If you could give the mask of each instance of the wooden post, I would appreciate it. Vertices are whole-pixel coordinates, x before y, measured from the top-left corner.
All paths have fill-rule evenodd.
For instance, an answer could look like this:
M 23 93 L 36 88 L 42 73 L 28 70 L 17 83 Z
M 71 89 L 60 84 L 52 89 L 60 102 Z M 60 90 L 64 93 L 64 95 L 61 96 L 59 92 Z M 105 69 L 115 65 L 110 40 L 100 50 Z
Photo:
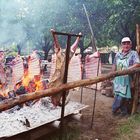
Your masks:
M 139 79 L 140 74 L 139 73 L 135 73 L 137 74 L 134 74 L 134 78 L 135 82 L 134 83 L 134 88 L 133 86 L 134 90 L 133 101 L 131 114 L 133 115 L 137 110 L 138 100 L 139 86 L 139 81 L 140 77 Z
M 140 74 L 138 73 L 134 75 L 134 78 L 135 82 L 133 81 L 134 82 L 134 86 L 132 90 L 134 93 L 131 94 L 133 94 L 133 98 L 132 109 L 131 114 L 134 114 L 137 110 L 138 100 L 139 92 L 139 87 L 138 89 L 139 85 L 140 80 L 139 82 L 140 77 L 139 79 Z M 137 45 L 136 49 L 139 55 L 140 58 L 140 25 L 136 24 L 136 43 Z
M 140 57 L 140 25 L 136 24 L 136 41 L 137 47 L 137 51 Z

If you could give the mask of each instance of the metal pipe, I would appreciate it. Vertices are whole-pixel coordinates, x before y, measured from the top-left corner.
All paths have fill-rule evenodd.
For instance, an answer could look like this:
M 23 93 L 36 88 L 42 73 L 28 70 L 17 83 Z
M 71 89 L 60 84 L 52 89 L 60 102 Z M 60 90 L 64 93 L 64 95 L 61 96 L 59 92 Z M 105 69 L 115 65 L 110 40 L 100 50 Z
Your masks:
M 82 61 L 82 81 L 84 79 L 85 69 L 85 58 L 83 58 Z M 83 99 L 83 87 L 84 89 L 83 85 L 81 88 L 81 92 L 80 103 L 82 103 Z

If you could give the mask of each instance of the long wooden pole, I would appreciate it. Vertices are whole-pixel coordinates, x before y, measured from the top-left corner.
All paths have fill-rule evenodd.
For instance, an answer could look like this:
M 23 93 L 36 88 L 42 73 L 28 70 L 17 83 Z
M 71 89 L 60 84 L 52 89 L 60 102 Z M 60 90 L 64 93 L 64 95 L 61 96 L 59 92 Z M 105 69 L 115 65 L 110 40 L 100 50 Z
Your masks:
M 139 89 L 140 91 L 139 86 L 140 77 L 139 79 L 140 74 L 139 76 L 139 74 L 135 74 L 134 77 L 135 82 L 134 80 L 135 85 L 132 90 L 134 92 L 133 95 L 132 112 L 131 110 L 131 113 L 132 115 L 136 112 L 138 103 Z M 136 24 L 136 37 L 137 51 L 138 53 L 140 58 L 140 25 Z
M 88 13 L 84 4 L 83 3 L 83 8 L 84 8 L 87 19 L 91 33 L 91 37 L 92 47 L 92 52 L 97 51 L 97 47 L 96 47 L 94 35 L 93 31 L 90 20 L 88 14 Z
M 134 82 L 133 92 L 134 92 L 133 98 L 132 109 L 131 113 L 132 115 L 137 111 L 138 101 L 139 85 L 139 78 L 140 74 L 136 73 L 133 77 L 135 81 Z
M 138 24 L 136 24 L 136 38 L 137 50 L 140 57 L 140 25 Z
M 125 75 L 130 74 L 132 74 L 140 72 L 140 68 L 132 68 L 134 69 L 130 69 L 121 71 L 112 72 L 108 74 L 106 74 L 90 79 L 79 80 L 74 82 L 72 82 L 65 84 L 60 85 L 62 86 L 46 89 L 47 90 L 42 90 L 27 94 L 25 94 L 20 96 L 14 97 L 16 98 L 10 99 L 4 100 L 4 101 L 0 103 L 0 111 L 2 111 L 10 108 L 16 105 L 27 102 L 28 101 L 38 99 L 43 97 L 50 96 L 57 94 L 58 92 L 67 90 L 72 89 L 76 87 L 85 86 L 95 84 L 102 81 L 113 78 L 117 76 Z

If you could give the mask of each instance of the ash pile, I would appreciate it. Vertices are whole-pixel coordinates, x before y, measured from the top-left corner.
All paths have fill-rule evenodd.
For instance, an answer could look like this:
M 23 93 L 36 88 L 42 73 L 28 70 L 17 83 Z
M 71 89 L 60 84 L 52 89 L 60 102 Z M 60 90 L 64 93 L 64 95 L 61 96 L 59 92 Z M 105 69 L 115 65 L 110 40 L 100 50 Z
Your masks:
M 29 101 L 23 104 L 17 105 L 12 108 L 1 112 L 0 115 L 0 138 L 13 136 L 30 130 L 38 127 L 43 125 L 60 119 L 61 117 L 61 107 L 59 106 L 54 106 L 51 101 L 51 98 L 49 97 L 45 97 L 43 98 L 31 101 Z M 69 101 L 65 106 L 65 112 L 64 116 L 66 116 L 77 113 L 77 111 L 79 111 L 85 108 L 86 106 L 77 102 Z M 22 94 L 29 94 L 27 93 L 26 92 L 25 87 L 21 86 L 15 91 L 16 92 L 12 91 L 8 92 L 7 97 L 5 97 L 1 96 L 1 103 L 9 98 L 13 98 Z
M 1 112 L 0 115 L 0 138 L 4 137 L 8 137 L 25 132 L 38 127 L 40 126 L 54 121 L 60 119 L 61 115 L 61 107 L 59 106 L 54 106 L 51 101 L 51 98 L 49 97 L 45 97 L 43 98 L 31 101 L 26 102 L 23 104 L 17 105 L 12 108 Z M 29 91 L 36 91 L 37 87 L 38 87 L 35 83 L 35 81 L 30 81 L 27 87 L 25 85 L 24 87 L 21 81 L 15 85 L 15 86 L 14 90 L 6 92 L 6 90 L 5 89 L 5 94 L 1 94 L 0 99 L 0 101 L 1 103 L 10 98 L 14 98 L 23 94 L 30 94 Z M 65 112 L 64 116 L 66 116 L 74 113 L 86 107 L 84 105 L 76 102 L 70 101 L 66 104 L 65 108 Z M 42 87 L 45 89 L 47 87 L 41 86 Z
M 14 108 L 4 111 L 0 113 L 0 138 L 4 137 L 8 137 L 28 131 L 32 129 L 40 126 L 54 121 L 60 119 L 61 113 L 61 107 L 58 106 L 56 107 L 52 104 L 50 99 L 49 97 L 45 97 L 36 102 L 31 106 L 22 105 L 24 106 L 23 107 L 19 109 L 19 105 L 18 108 L 16 105 Z M 79 103 L 70 101 L 69 102 L 65 107 L 65 116 L 75 113 L 78 110 L 80 110 L 85 107 L 85 106 Z
M 0 76 L 1 74 L 0 81 L 0 101 L 1 103 L 8 99 L 11 99 L 24 94 L 29 94 L 32 92 L 40 90 L 44 90 L 48 88 L 47 86 L 48 80 L 42 78 L 41 72 L 40 69 L 40 61 L 37 57 L 36 53 L 34 52 L 30 56 L 28 59 L 24 59 L 19 56 L 18 56 L 10 61 L 6 66 L 5 64 L 3 60 L 4 60 L 4 52 L 0 51 Z M 24 132 L 28 131 L 32 129 L 40 126 L 54 121 L 60 119 L 61 115 L 61 107 L 59 106 L 54 106 L 51 102 L 51 101 L 50 97 L 46 97 L 44 98 L 38 99 L 33 101 L 29 101 L 23 104 L 17 105 L 10 109 L 1 112 L 0 115 L 0 138 L 4 137 L 8 137 Z M 85 108 L 85 105 L 80 104 L 80 103 L 69 101 L 67 105 L 66 103 L 65 110 L 65 116 L 75 113 L 78 110 Z

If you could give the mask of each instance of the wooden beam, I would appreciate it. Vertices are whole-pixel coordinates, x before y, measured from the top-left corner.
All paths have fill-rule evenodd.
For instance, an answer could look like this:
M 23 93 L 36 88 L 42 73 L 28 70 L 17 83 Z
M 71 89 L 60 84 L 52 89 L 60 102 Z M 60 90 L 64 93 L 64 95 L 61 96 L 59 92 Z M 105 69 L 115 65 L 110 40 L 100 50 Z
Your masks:
M 139 79 L 140 74 L 138 73 L 136 73 L 133 78 L 134 78 L 135 82 L 134 80 L 134 85 L 133 89 L 132 89 L 134 93 L 132 93 L 133 97 L 132 108 L 131 114 L 133 115 L 137 110 L 138 102 L 139 88 L 139 83 L 140 77 Z
M 140 25 L 136 24 L 136 41 L 137 47 L 137 51 L 140 57 Z
M 28 101 L 37 99 L 48 96 L 53 96 L 51 95 L 57 94 L 61 91 L 64 91 L 75 88 L 76 87 L 85 86 L 95 84 L 108 79 L 114 78 L 114 77 L 123 75 L 132 74 L 140 72 L 140 68 L 134 68 L 132 69 L 131 69 L 120 71 L 113 72 L 106 74 L 90 79 L 79 80 L 74 82 L 72 82 L 65 84 L 60 85 L 62 86 L 46 89 L 47 90 L 42 90 L 27 94 L 25 94 L 20 96 L 14 97 L 16 98 L 10 99 L 4 100 L 4 101 L 0 103 L 0 111 L 2 111 L 10 108 L 16 105 L 18 105 L 24 103 Z
M 137 110 L 138 101 L 139 89 L 140 91 L 139 86 L 140 77 L 139 79 L 140 74 L 135 74 L 134 76 L 134 80 L 136 80 L 132 82 L 134 82 L 134 87 L 132 89 L 133 92 L 132 93 L 133 97 L 132 108 L 131 114 L 133 115 Z M 136 37 L 137 51 L 140 57 L 140 25 L 136 24 Z

